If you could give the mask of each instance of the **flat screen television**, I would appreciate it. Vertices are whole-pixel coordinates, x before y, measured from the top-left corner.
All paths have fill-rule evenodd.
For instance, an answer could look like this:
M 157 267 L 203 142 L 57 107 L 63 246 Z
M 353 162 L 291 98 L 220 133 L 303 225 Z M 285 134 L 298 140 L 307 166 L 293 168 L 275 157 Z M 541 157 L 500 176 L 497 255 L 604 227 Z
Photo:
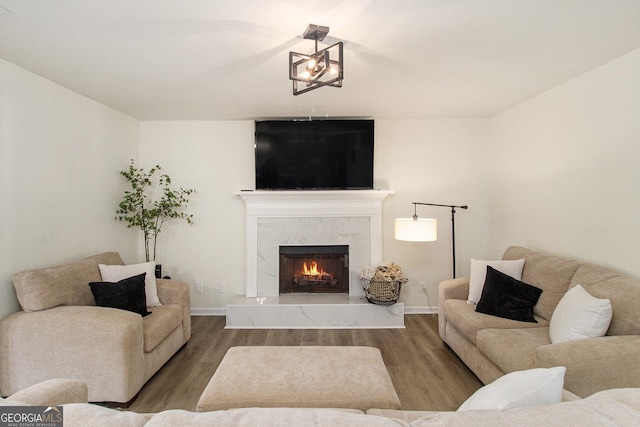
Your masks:
M 373 189 L 374 120 L 328 120 L 267 120 L 255 122 L 255 144 L 256 190 L 340 190 Z

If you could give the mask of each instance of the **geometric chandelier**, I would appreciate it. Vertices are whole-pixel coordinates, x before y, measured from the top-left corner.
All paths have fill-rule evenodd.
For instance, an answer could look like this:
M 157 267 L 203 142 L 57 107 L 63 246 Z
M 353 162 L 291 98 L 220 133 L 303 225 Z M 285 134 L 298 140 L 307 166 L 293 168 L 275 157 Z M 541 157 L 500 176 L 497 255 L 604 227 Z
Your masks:
M 310 54 L 305 54 L 293 52 L 289 52 L 289 79 L 293 81 L 293 95 L 298 95 L 323 86 L 342 87 L 343 71 L 343 43 L 339 42 L 319 51 L 318 48 L 318 41 L 322 41 L 329 32 L 329 27 L 309 24 L 303 35 L 304 39 L 308 39 L 315 40 L 315 52 Z

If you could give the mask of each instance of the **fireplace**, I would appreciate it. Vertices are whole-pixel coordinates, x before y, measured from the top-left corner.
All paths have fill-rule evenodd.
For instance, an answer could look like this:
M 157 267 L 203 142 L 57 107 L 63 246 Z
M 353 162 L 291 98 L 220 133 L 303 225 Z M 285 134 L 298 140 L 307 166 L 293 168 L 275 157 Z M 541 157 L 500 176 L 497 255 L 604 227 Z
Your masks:
M 246 297 L 279 297 L 279 247 L 293 245 L 349 245 L 349 271 L 348 276 L 349 296 L 363 296 L 363 289 L 358 278 L 358 272 L 367 266 L 375 265 L 382 260 L 382 200 L 393 192 L 389 190 L 352 190 L 348 191 L 242 191 L 235 193 L 246 202 Z
M 296 293 L 349 293 L 349 245 L 330 245 L 314 246 L 298 245 L 296 246 L 279 246 L 279 294 Z
M 363 297 L 363 288 L 358 277 L 358 271 L 382 261 L 382 200 L 394 191 L 388 190 L 302 191 L 239 191 L 234 193 L 246 202 L 246 295 L 236 296 L 226 309 L 227 328 L 337 329 L 348 328 L 404 328 L 404 303 L 399 303 L 388 306 L 369 304 Z M 298 293 L 280 294 L 280 246 L 295 246 L 308 247 L 312 245 L 348 245 L 348 271 L 344 280 L 349 289 L 349 293 Z

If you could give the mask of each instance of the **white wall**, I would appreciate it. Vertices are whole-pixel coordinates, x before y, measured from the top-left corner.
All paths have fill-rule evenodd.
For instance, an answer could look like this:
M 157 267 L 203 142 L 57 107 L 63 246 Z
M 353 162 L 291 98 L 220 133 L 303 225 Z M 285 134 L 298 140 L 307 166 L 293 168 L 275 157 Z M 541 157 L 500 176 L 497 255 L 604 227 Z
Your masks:
M 158 163 L 172 179 L 174 186 L 197 189 L 186 211 L 194 215 L 194 225 L 189 225 L 185 221 L 169 223 L 160 235 L 157 262 L 163 264 L 163 274 L 188 282 L 192 288 L 191 303 L 194 308 L 224 308 L 231 297 L 236 294 L 244 294 L 245 224 L 244 202 L 232 192 L 254 187 L 253 121 L 145 121 L 141 124 L 140 139 L 141 165 L 146 169 Z M 194 294 L 195 280 L 203 281 L 204 294 Z M 228 293 L 219 293 L 221 281 L 227 284 Z
M 393 221 L 396 216 L 411 216 L 411 201 L 470 205 L 470 210 L 457 213 L 458 275 L 468 274 L 469 257 L 484 258 L 487 252 L 488 196 L 485 161 L 487 120 L 460 119 L 456 120 L 376 120 L 376 134 L 375 173 L 377 181 L 386 182 L 396 193 L 385 200 L 383 213 L 384 257 L 400 264 L 412 280 L 403 290 L 402 299 L 407 305 L 427 306 L 425 295 L 418 292 L 420 279 L 428 283 L 431 305 L 437 305 L 437 282 L 451 276 L 450 212 L 446 208 L 421 209 L 419 213 L 439 219 L 440 238 L 438 242 L 421 244 L 397 242 L 393 239 Z M 145 169 L 159 163 L 178 186 L 193 187 L 197 192 L 188 211 L 194 214 L 194 226 L 183 222 L 170 224 L 161 246 L 158 258 L 167 274 L 190 283 L 192 291 L 192 306 L 196 308 L 223 308 L 233 294 L 244 294 L 245 230 L 244 202 L 232 192 L 254 188 L 254 125 L 252 121 L 219 122 L 201 121 L 143 121 L 140 127 L 140 156 Z M 203 280 L 204 294 L 194 294 L 194 280 Z M 218 289 L 221 282 L 228 284 L 228 292 L 222 295 Z
M 516 244 L 585 260 L 608 266 L 622 273 L 640 276 L 639 250 L 640 226 L 640 49 L 628 54 L 493 117 L 490 122 L 491 255 L 498 258 L 508 245 Z
M 11 274 L 21 270 L 49 266 L 78 259 L 106 250 L 119 250 L 126 262 L 137 261 L 137 235 L 114 220 L 116 207 L 124 187 L 120 185 L 118 172 L 127 166 L 129 158 L 138 157 L 138 121 L 115 111 L 0 59 L 0 185 L 0 318 L 18 310 L 19 306 L 11 280 Z

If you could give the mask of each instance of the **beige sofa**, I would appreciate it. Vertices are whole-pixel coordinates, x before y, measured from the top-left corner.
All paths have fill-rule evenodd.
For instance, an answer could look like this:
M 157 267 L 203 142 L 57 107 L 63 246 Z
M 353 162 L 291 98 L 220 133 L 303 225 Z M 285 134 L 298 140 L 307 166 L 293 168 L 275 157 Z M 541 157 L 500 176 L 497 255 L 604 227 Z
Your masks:
M 506 260 L 525 259 L 521 281 L 543 289 L 542 293 L 534 309 L 536 323 L 520 322 L 475 312 L 475 305 L 467 304 L 469 278 L 453 279 L 441 283 L 439 290 L 439 332 L 444 341 L 486 385 L 506 373 L 538 367 L 566 366 L 565 388 L 579 396 L 585 397 L 601 390 L 630 387 L 640 387 L 640 280 L 623 277 L 602 267 L 565 258 L 537 252 L 521 247 L 509 247 L 502 257 Z M 597 298 L 609 298 L 613 309 L 613 316 L 606 336 L 552 344 L 549 337 L 549 322 L 556 306 L 566 291 L 580 283 L 586 291 Z
M 86 386 L 78 381 L 62 380 L 51 380 L 18 393 L 7 400 L 0 399 L 0 406 L 26 404 L 51 406 L 63 404 L 64 427 L 106 426 L 131 427 L 218 426 L 314 426 L 413 426 L 418 427 L 451 425 L 460 426 L 567 426 L 636 425 L 640 415 L 640 389 L 617 389 L 604 391 L 582 400 L 575 400 L 556 404 L 499 411 L 491 410 L 460 412 L 405 411 L 397 410 L 371 409 L 365 412 L 345 409 L 301 408 L 248 408 L 224 410 L 209 412 L 193 412 L 182 410 L 166 410 L 156 414 L 142 414 L 111 409 L 87 403 L 75 403 L 86 397 Z
M 189 286 L 184 282 L 157 279 L 157 290 L 161 305 L 149 309 L 153 313 L 144 317 L 130 311 L 96 306 L 94 298 L 88 283 L 102 281 L 98 264 L 124 265 L 118 252 L 105 252 L 74 263 L 38 270 L 25 271 L 14 275 L 13 282 L 23 310 L 0 320 L 0 390 L 3 396 L 10 395 L 44 380 L 55 378 L 79 379 L 88 385 L 88 400 L 96 402 L 113 402 L 126 403 L 133 399 L 145 383 L 189 340 L 191 333 Z

